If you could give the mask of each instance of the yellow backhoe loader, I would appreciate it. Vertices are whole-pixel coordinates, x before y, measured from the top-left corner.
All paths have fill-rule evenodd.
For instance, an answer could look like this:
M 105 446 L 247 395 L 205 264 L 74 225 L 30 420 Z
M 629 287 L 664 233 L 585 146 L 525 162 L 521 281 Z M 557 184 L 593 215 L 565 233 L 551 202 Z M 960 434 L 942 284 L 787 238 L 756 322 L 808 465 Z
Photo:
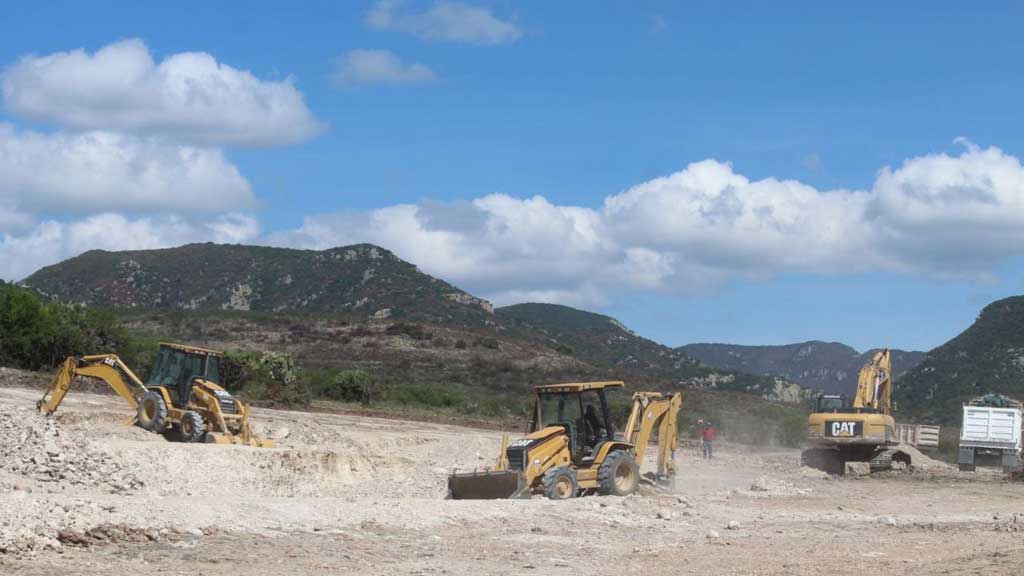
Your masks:
M 503 438 L 501 449 L 493 469 L 480 472 L 454 473 L 448 478 L 449 498 L 456 499 L 528 498 L 536 492 L 554 500 L 594 493 L 623 496 L 631 494 L 638 489 L 640 481 L 639 468 L 653 430 L 658 429 L 658 467 L 655 477 L 656 481 L 669 481 L 675 474 L 674 452 L 677 442 L 677 419 L 681 404 L 681 394 L 664 395 L 656 392 L 638 392 L 633 395 L 633 407 L 621 436 L 617 435 L 609 415 L 606 391 L 624 386 L 622 381 L 547 385 L 535 387 L 534 411 L 527 435 L 510 443 L 507 433 Z
M 802 452 L 802 464 L 836 475 L 844 475 L 847 462 L 869 462 L 871 472 L 890 470 L 894 466 L 911 466 L 911 455 L 897 449 L 899 444 L 892 406 L 891 358 L 889 349 L 882 349 L 874 355 L 872 361 L 863 367 L 859 374 L 856 393 L 851 406 L 846 397 L 838 395 L 818 395 L 815 410 L 808 418 L 808 449 Z
M 171 428 L 182 441 L 246 445 L 258 447 L 273 447 L 273 441 L 258 438 L 253 434 L 248 418 L 248 408 L 220 385 L 220 352 L 176 344 L 160 344 L 157 360 L 145 385 L 117 355 L 105 354 L 66 358 L 36 408 L 48 415 L 55 412 L 78 377 L 96 378 L 105 382 L 136 411 L 133 423 L 148 431 L 161 434 Z

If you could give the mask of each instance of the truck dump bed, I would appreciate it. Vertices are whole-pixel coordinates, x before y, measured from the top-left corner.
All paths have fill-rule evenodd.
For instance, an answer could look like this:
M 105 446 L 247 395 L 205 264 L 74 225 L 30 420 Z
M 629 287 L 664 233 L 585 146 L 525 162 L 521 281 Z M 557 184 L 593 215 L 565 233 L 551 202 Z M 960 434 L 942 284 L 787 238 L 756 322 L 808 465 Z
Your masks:
M 980 406 L 968 404 L 963 406 L 963 416 L 960 440 L 960 446 L 1021 450 L 1021 428 L 1022 412 L 1020 407 L 1003 407 Z

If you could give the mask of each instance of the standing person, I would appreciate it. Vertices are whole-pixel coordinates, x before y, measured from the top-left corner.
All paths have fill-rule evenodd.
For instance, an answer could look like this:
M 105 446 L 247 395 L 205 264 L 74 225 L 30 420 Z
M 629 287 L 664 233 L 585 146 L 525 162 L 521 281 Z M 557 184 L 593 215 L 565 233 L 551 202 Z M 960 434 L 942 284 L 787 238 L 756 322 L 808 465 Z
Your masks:
M 716 437 L 716 432 L 710 421 L 705 421 L 701 435 L 703 451 L 703 457 L 706 459 L 712 459 L 712 444 Z

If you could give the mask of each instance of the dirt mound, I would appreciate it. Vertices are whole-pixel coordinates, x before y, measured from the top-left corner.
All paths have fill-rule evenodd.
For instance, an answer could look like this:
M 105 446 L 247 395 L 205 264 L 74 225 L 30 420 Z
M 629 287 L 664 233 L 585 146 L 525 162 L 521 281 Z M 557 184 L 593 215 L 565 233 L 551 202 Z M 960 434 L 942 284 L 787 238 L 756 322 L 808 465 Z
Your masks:
M 48 384 L 50 380 L 50 376 L 41 373 L 4 367 L 0 367 L 0 387 L 39 388 L 45 388 Z
M 910 455 L 913 468 L 925 471 L 948 471 L 955 470 L 953 466 L 944 462 L 934 459 L 912 446 L 905 444 L 901 444 L 898 449 Z
M 93 447 L 89 439 L 80 432 L 64 429 L 54 419 L 44 417 L 32 410 L 15 407 L 5 407 L 0 413 L 0 462 L 3 470 L 28 479 L 41 482 L 58 482 L 65 485 L 81 485 L 104 488 L 111 492 L 126 492 L 142 487 L 144 483 L 127 468 L 104 452 Z

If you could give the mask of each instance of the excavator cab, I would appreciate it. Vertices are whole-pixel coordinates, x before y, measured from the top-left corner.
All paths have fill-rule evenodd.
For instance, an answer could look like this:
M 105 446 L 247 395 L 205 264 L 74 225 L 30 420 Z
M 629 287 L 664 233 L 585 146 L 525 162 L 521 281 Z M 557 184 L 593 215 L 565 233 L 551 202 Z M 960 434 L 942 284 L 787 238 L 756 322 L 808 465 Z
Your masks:
M 848 411 L 851 407 L 850 399 L 846 395 L 820 393 L 815 397 L 814 412 L 818 413 L 833 412 L 839 412 Z

